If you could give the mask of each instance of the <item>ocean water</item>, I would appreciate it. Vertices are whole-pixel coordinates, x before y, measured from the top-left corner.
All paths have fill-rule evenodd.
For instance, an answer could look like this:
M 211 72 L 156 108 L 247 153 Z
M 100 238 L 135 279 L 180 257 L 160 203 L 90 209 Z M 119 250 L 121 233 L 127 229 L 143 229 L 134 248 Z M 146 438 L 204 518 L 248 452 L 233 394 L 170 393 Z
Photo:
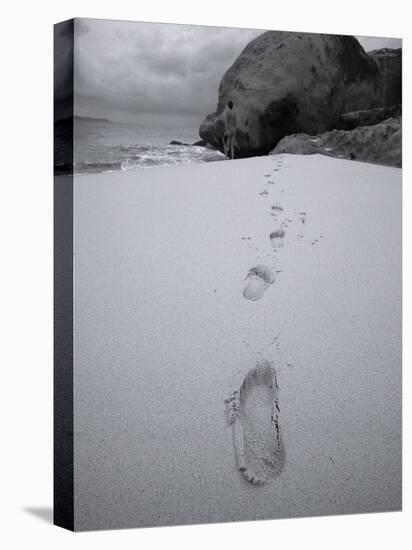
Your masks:
M 125 171 L 160 166 L 170 166 L 182 164 L 208 162 L 225 159 L 222 153 L 208 148 L 190 145 L 200 140 L 197 128 L 191 128 L 172 126 L 160 126 L 140 124 L 117 123 L 106 121 L 75 117 L 74 124 L 74 173 L 95 173 L 121 170 Z M 178 141 L 186 145 L 170 145 L 171 140 Z M 58 147 L 59 140 L 57 135 L 56 142 Z

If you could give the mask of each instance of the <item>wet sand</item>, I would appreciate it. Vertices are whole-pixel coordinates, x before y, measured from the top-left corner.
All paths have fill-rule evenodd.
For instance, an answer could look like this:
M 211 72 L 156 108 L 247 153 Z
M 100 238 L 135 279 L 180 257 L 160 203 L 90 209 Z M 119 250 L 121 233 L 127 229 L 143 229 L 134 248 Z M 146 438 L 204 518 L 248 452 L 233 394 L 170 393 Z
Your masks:
M 75 177 L 75 321 L 74 344 L 75 368 L 75 528 L 79 530 L 399 510 L 401 505 L 401 170 L 319 156 L 282 155 L 223 162 Z M 269 482 L 258 486 L 244 479 L 236 463 L 232 426 L 227 423 L 225 399 L 241 386 L 248 372 L 264 359 L 277 370 L 279 421 L 286 458 L 280 473 Z M 254 267 L 253 276 L 270 272 L 274 282 L 254 280 L 244 297 L 246 279 Z

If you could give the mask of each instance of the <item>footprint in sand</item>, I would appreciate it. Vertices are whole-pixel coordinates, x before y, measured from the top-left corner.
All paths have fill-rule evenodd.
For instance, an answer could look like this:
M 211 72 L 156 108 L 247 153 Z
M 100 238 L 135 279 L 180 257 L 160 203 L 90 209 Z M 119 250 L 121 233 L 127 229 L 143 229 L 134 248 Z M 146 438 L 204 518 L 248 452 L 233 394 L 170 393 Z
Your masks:
M 245 479 L 253 484 L 262 485 L 276 478 L 282 471 L 285 461 L 285 452 L 279 424 L 279 415 L 280 411 L 278 396 L 279 391 L 275 370 L 268 361 L 262 359 L 246 376 L 239 390 L 232 393 L 230 397 L 226 400 L 229 424 L 233 426 L 233 437 L 237 466 Z
M 246 277 L 246 284 L 243 293 L 244 298 L 251 301 L 255 301 L 260 299 L 270 284 L 274 283 L 275 279 L 272 269 L 269 266 L 259 265 L 250 269 L 248 274 Z
M 306 212 L 302 212 L 304 211 L 298 213 L 299 217 L 299 218 L 302 224 L 305 224 L 306 222 Z
M 285 232 L 283 229 L 278 229 L 270 234 L 269 239 L 270 237 L 271 244 L 273 248 L 280 248 L 284 246 L 284 242 Z
M 283 208 L 280 205 L 276 204 L 272 206 L 271 207 L 271 213 L 270 211 L 271 216 L 276 216 L 283 212 Z

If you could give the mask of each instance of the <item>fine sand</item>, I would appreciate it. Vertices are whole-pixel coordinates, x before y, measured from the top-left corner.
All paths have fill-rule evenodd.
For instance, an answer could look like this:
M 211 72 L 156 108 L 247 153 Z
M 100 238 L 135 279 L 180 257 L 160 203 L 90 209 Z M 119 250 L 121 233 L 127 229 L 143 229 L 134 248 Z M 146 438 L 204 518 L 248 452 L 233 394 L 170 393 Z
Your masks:
M 259 485 L 269 482 L 281 473 L 285 460 L 285 455 L 279 420 L 280 409 L 278 395 L 279 388 L 277 382 L 276 372 L 268 361 L 263 360 L 247 374 L 239 391 L 234 391 L 226 402 L 228 406 L 228 423 L 233 425 L 233 434 L 237 465 L 244 478 L 251 483 Z
M 320 156 L 280 155 L 241 160 L 75 177 L 75 273 L 74 348 L 75 526 L 76 530 L 399 510 L 401 502 L 401 170 Z M 232 402 L 233 422 L 228 422 Z

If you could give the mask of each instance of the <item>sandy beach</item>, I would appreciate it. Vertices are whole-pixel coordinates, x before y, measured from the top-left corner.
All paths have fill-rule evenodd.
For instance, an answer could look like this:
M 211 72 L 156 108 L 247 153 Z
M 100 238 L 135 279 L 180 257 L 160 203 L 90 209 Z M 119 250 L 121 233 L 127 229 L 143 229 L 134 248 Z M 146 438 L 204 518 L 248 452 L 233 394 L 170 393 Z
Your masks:
M 74 362 L 75 530 L 227 521 L 397 510 L 401 509 L 401 169 L 319 156 L 279 155 L 231 161 L 76 176 L 74 180 Z M 262 359 L 271 363 L 277 374 L 280 425 L 285 453 L 283 469 L 272 481 L 259 487 L 245 480 L 236 466 L 232 427 L 227 420 L 225 400 L 240 387 L 247 373 Z M 258 279 L 245 291 L 251 268 L 266 266 L 274 277 L 262 288 Z

